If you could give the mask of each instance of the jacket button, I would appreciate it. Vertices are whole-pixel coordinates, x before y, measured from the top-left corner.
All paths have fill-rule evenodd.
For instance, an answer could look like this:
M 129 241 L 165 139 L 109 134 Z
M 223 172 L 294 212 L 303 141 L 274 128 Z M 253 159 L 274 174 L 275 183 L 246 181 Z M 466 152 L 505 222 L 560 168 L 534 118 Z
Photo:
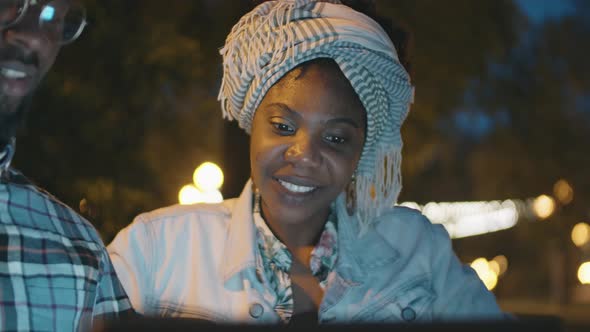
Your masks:
M 407 307 L 402 310 L 401 314 L 404 321 L 409 322 L 414 321 L 416 318 L 416 314 L 414 310 L 410 307 Z
M 249 309 L 249 313 L 251 317 L 256 319 L 260 317 L 261 317 L 264 312 L 264 308 L 261 304 L 257 303 L 254 303 L 250 305 Z

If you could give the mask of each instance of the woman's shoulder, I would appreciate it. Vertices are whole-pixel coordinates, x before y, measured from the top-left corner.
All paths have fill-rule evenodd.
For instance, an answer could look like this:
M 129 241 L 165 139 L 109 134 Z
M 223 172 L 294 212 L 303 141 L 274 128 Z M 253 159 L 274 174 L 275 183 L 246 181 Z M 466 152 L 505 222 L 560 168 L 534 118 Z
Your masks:
M 438 232 L 441 228 L 445 229 L 439 224 L 434 224 L 424 215 L 418 210 L 409 207 L 396 205 L 384 211 L 377 220 L 376 227 L 391 231 L 398 232 L 400 228 L 414 230 L 422 232 L 425 231 L 433 231 Z
M 450 240 L 449 235 L 445 228 L 440 224 L 434 224 L 424 215 L 418 210 L 403 206 L 394 206 L 383 213 L 377 220 L 375 227 L 378 233 L 390 243 L 394 243 L 398 245 L 406 243 L 408 247 L 414 247 L 416 243 L 427 243 L 433 245 L 441 244 Z
M 178 233 L 209 230 L 217 228 L 221 229 L 225 229 L 230 220 L 233 209 L 235 203 L 235 199 L 227 199 L 220 203 L 210 204 L 173 205 L 157 209 L 139 214 L 125 230 L 130 232 L 149 233 Z
M 160 208 L 139 214 L 134 221 L 142 223 L 176 222 L 186 220 L 206 220 L 213 219 L 213 220 L 226 218 L 230 216 L 236 199 L 227 199 L 219 203 L 201 203 L 185 205 L 178 204 Z
M 199 243 L 208 238 L 223 239 L 226 235 L 235 199 L 229 199 L 220 203 L 210 204 L 174 205 L 139 214 L 130 224 L 119 232 L 108 248 L 111 255 L 115 253 L 121 255 L 132 248 L 143 255 L 152 251 L 152 257 L 163 257 L 170 254 L 191 243 Z M 156 253 L 153 248 L 159 248 Z M 168 248 L 168 252 L 161 248 Z

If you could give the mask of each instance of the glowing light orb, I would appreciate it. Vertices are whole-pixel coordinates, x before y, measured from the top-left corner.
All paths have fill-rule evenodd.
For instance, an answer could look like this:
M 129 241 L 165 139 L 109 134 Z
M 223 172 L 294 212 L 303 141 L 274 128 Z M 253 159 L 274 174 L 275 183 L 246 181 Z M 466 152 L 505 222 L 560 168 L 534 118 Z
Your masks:
M 492 260 L 488 262 L 489 267 L 492 272 L 494 272 L 494 274 L 499 275 L 500 273 L 500 266 L 497 261 Z
M 560 179 L 560 180 L 556 182 L 553 188 L 555 197 L 563 204 L 566 205 L 572 202 L 572 201 L 574 197 L 574 192 L 572 187 L 566 180 L 562 179 Z
M 202 194 L 194 185 L 190 184 L 186 185 L 181 188 L 178 195 L 179 203 L 183 205 L 186 205 L 198 203 L 202 201 Z
M 224 179 L 223 172 L 219 166 L 211 162 L 205 162 L 196 169 L 193 174 L 193 180 L 198 189 L 199 189 L 203 192 L 207 192 L 217 190 L 222 186 Z
M 486 258 L 478 258 L 472 262 L 470 266 L 473 268 L 488 290 L 492 290 L 496 287 L 498 280 L 498 275 L 490 265 Z
M 576 246 L 581 247 L 585 245 L 590 239 L 590 226 L 586 223 L 581 222 L 575 225 L 572 230 L 571 234 L 571 238 L 573 242 Z
M 577 274 L 579 281 L 583 284 L 590 284 L 590 262 L 585 262 L 580 265 Z
M 508 267 L 508 262 L 507 258 L 503 255 L 498 255 L 491 260 L 499 265 L 499 272 L 498 274 L 499 276 L 505 273 Z
M 545 219 L 552 215 L 555 210 L 555 200 L 549 196 L 545 195 L 540 195 L 534 200 L 533 205 L 533 210 L 537 216 L 541 219 Z

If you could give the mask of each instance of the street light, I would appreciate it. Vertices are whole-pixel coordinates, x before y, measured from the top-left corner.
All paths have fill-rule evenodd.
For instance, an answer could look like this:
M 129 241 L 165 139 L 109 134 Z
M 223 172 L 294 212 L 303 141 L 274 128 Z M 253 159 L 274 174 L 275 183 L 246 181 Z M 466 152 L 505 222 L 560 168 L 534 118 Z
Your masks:
M 179 192 L 178 197 L 180 204 L 185 205 L 198 203 L 202 201 L 202 195 L 200 191 L 193 185 L 189 184 L 182 187 Z
M 490 262 L 491 265 L 492 263 L 492 262 L 498 265 L 499 270 L 498 274 L 499 276 L 505 273 L 508 267 L 508 261 L 505 255 L 499 255 L 495 257 Z
M 574 192 L 572 187 L 566 180 L 562 179 L 559 179 L 554 185 L 553 189 L 555 197 L 564 205 L 571 203 L 574 197 Z
M 541 219 L 545 219 L 552 215 L 555 210 L 555 200 L 551 197 L 547 195 L 539 195 L 533 202 L 533 210 L 536 215 Z
M 586 223 L 582 222 L 575 225 L 572 230 L 571 235 L 572 242 L 577 246 L 580 247 L 584 246 L 590 239 L 590 226 Z
M 498 274 L 495 270 L 497 264 L 490 264 L 486 258 L 477 258 L 469 265 L 473 268 L 488 290 L 492 290 L 496 287 L 498 280 Z M 498 268 L 499 271 L 499 265 Z
M 195 169 L 193 176 L 193 180 L 194 184 L 189 184 L 182 187 L 178 196 L 180 204 L 213 203 L 219 203 L 223 201 L 223 197 L 219 189 L 223 183 L 224 177 L 221 168 L 212 162 L 205 162 Z
M 222 171 L 220 167 L 214 163 L 210 162 L 203 162 L 200 166 L 196 168 L 193 174 L 193 180 L 195 184 L 201 191 L 206 192 L 216 190 L 220 188 L 224 180 L 224 176 Z
M 585 262 L 580 265 L 577 275 L 579 280 L 582 284 L 590 284 L 590 262 Z

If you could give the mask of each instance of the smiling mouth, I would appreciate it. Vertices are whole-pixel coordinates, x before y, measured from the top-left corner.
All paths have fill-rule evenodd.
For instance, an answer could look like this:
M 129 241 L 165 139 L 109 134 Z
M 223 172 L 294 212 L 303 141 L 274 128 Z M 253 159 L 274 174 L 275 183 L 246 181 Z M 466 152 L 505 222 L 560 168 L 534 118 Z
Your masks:
M 21 79 L 26 77 L 28 75 L 25 72 L 13 69 L 7 68 L 1 68 L 0 70 L 0 74 L 4 77 L 11 79 Z
M 316 189 L 317 187 L 306 186 L 298 185 L 282 180 L 278 179 L 278 181 L 283 187 L 292 192 L 297 193 L 308 193 Z

